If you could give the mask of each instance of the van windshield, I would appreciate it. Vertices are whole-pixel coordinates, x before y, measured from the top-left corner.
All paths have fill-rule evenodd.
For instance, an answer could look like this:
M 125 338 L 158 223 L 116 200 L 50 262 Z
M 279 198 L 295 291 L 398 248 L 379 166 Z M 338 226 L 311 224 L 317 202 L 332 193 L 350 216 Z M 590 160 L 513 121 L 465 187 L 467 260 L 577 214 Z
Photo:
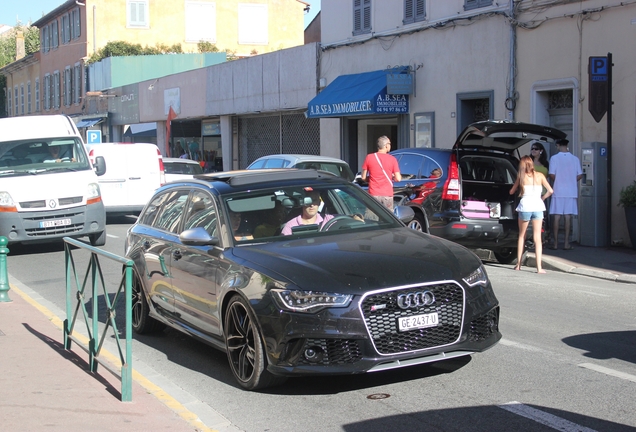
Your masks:
M 89 170 L 91 167 L 82 142 L 79 138 L 68 137 L 54 138 L 0 142 L 0 175 L 5 176 L 48 173 L 63 170 Z

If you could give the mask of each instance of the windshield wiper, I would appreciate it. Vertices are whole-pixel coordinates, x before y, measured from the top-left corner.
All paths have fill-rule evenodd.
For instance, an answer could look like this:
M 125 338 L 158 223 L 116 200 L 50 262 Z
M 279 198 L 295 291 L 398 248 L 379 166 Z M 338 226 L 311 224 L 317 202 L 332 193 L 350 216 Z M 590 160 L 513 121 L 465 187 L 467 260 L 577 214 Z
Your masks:
M 15 170 L 3 170 L 5 171 L 0 171 L 0 175 L 4 175 L 15 174 Z

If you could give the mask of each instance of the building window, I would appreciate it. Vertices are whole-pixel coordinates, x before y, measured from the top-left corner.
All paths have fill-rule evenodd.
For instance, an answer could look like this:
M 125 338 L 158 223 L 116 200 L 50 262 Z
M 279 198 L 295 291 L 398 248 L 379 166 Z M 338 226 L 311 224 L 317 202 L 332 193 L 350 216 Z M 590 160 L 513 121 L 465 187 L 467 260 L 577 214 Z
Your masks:
M 39 78 L 36 78 L 35 83 L 35 111 L 38 112 L 40 111 L 40 83 Z
M 76 39 L 80 37 L 81 33 L 81 17 L 80 13 L 79 8 L 75 8 L 75 9 L 71 11 L 70 19 L 71 19 L 70 27 L 71 33 L 71 38 Z
M 196 1 L 186 1 L 185 6 L 185 12 L 186 42 L 197 43 L 201 41 L 206 41 L 212 43 L 216 43 L 216 3 L 204 3 Z
M 81 67 L 80 63 L 76 63 L 74 66 L 73 79 L 74 83 L 73 88 L 73 103 L 78 104 L 80 103 L 82 88 L 82 80 Z
M 238 44 L 247 44 L 268 45 L 268 10 L 266 4 L 238 4 L 238 17 L 239 33 Z
M 66 44 L 70 43 L 71 37 L 70 22 L 70 18 L 69 14 L 66 14 L 62 16 L 62 44 Z
M 27 83 L 27 114 L 31 114 L 32 110 L 32 94 L 31 83 L 29 80 Z
M 464 0 L 464 10 L 470 10 L 488 6 L 491 6 L 493 2 L 492 0 Z
M 50 104 L 51 98 L 50 94 L 51 82 L 51 78 L 50 74 L 46 74 L 44 78 L 44 102 L 43 106 L 44 110 L 49 110 L 50 108 Z
M 11 90 L 7 88 L 5 88 L 4 91 L 4 93 L 7 105 L 7 112 L 8 116 L 12 116 L 12 105 Z
M 433 112 L 428 112 L 426 113 L 416 113 L 414 116 L 414 139 L 415 147 L 431 148 L 435 147 L 434 136 L 434 123 L 435 117 Z
M 20 104 L 21 110 L 20 108 L 21 115 L 24 115 L 25 113 L 25 93 L 24 84 L 21 84 L 20 87 Z
M 145 28 L 149 28 L 148 5 L 148 0 L 128 0 L 127 5 L 127 27 Z
M 406 24 L 425 20 L 426 16 L 425 9 L 425 0 L 404 0 L 404 18 L 403 23 Z
M 49 36 L 50 30 L 48 26 L 46 26 L 42 28 L 42 51 L 46 53 L 50 50 L 50 41 Z
M 354 0 L 353 5 L 353 35 L 357 35 L 371 32 L 371 0 Z
M 15 86 L 14 89 L 14 107 L 16 117 L 18 114 L 19 116 L 19 93 L 18 86 Z
M 72 86 L 72 72 L 70 66 L 65 68 L 64 75 L 64 106 L 71 106 Z
M 59 109 L 61 105 L 61 90 L 60 73 L 59 71 L 55 71 L 53 75 L 53 96 L 54 98 L 52 106 L 55 109 Z
M 51 49 L 57 49 L 59 45 L 58 21 L 56 20 L 51 23 L 51 29 L 50 33 L 51 41 L 50 45 Z

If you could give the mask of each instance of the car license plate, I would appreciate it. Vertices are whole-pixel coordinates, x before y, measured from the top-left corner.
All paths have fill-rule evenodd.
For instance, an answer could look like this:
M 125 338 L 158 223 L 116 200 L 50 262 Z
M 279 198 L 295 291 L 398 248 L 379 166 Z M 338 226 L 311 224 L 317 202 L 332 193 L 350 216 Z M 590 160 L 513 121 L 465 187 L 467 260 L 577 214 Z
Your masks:
M 54 220 L 44 221 L 40 222 L 40 228 L 46 228 L 62 226 L 70 225 L 71 223 L 71 219 L 62 219 L 58 220 Z
M 434 327 L 438 325 L 438 314 L 436 311 L 435 313 L 425 314 L 407 317 L 402 317 L 398 319 L 399 331 L 406 331 L 423 328 Z

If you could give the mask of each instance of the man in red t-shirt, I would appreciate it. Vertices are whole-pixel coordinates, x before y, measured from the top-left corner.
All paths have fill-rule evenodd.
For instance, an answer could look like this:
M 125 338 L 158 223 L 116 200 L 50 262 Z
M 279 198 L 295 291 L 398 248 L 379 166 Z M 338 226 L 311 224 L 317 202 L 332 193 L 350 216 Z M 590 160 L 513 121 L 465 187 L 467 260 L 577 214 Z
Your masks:
M 377 152 L 367 155 L 362 166 L 362 170 L 361 177 L 363 181 L 367 181 L 369 185 L 368 192 L 388 209 L 393 210 L 393 181 L 397 182 L 401 181 L 401 175 L 399 171 L 399 166 L 396 158 L 389 154 L 391 142 L 387 136 L 381 136 L 377 141 Z

